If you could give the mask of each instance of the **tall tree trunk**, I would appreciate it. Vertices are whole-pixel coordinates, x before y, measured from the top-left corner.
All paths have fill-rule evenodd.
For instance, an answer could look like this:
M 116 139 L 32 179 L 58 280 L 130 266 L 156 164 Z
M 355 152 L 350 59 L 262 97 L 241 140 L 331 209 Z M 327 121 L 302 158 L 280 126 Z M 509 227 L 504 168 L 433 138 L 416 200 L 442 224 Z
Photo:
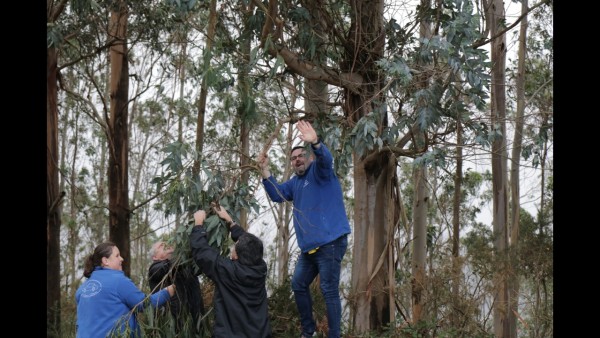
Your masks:
M 548 330 L 552 330 L 551 326 L 546 318 L 550 316 L 547 314 L 552 312 L 548 308 L 551 303 L 548 298 L 549 295 L 545 273 L 539 277 L 536 278 L 535 289 L 535 311 L 539 325 L 536 325 L 534 337 L 544 338 L 548 336 Z M 549 219 L 546 202 L 546 169 L 546 162 L 549 149 L 548 140 L 543 141 L 543 147 L 540 156 L 540 169 L 541 173 L 540 180 L 541 187 L 540 194 L 540 207 L 538 216 L 539 228 L 538 236 L 542 241 L 546 235 L 543 228 L 548 225 Z M 542 111 L 542 120 L 541 126 L 547 126 L 548 124 L 549 115 L 546 111 Z
M 520 211 L 520 164 L 522 145 L 525 103 L 525 77 L 526 43 L 528 22 L 528 18 L 526 15 L 521 22 L 519 39 L 518 60 L 518 67 L 516 83 L 517 99 L 517 106 L 514 136 L 511 158 L 510 185 L 511 183 L 511 229 L 510 234 L 511 260 L 509 261 L 511 265 L 509 284 L 510 288 L 509 299 L 509 312 L 508 316 L 509 326 L 509 338 L 515 338 L 518 336 L 517 327 L 517 318 L 519 311 L 518 305 L 519 301 L 519 289 L 520 291 L 519 279 L 513 267 L 518 249 L 519 245 Z M 527 12 L 528 8 L 528 0 L 522 0 L 521 14 Z
M 277 256 L 276 261 L 278 274 L 276 278 L 278 285 L 282 285 L 288 278 L 289 274 L 288 269 L 290 257 L 290 235 L 291 237 L 290 225 L 292 222 L 292 217 L 293 203 L 276 203 L 275 207 L 277 232 L 276 241 L 276 250 Z M 287 181 L 292 174 L 293 170 L 290 161 L 288 161 L 285 166 L 282 181 Z M 293 141 L 293 128 L 287 128 L 286 144 L 291 145 Z M 294 106 L 296 98 L 296 93 L 292 92 L 291 106 Z M 284 150 L 287 154 L 291 148 Z
M 415 325 L 424 319 L 424 312 L 426 277 L 426 271 L 425 267 L 426 263 L 427 243 L 427 214 L 429 195 L 427 185 L 427 169 L 424 164 L 415 167 L 413 171 L 413 184 L 414 188 L 413 209 L 412 219 L 413 223 L 413 240 L 412 277 L 411 283 L 412 287 L 412 321 Z
M 96 187 L 95 185 L 98 204 L 106 205 L 107 199 L 107 177 L 106 173 L 108 169 L 106 165 L 110 165 L 108 158 L 109 147 L 107 145 L 107 140 L 105 140 L 100 136 L 98 136 L 99 159 L 98 160 L 97 169 L 94 169 L 97 178 Z M 104 210 L 100 208 L 94 208 L 91 212 L 93 221 L 90 225 L 92 234 L 92 243 L 98 243 L 106 238 L 107 229 L 105 223 L 106 215 Z
M 396 215 L 397 202 L 389 183 L 396 179 L 395 164 L 393 170 L 388 166 L 392 154 L 385 152 L 374 154 L 373 150 L 360 157 L 354 153 L 354 190 L 355 194 L 354 217 L 354 243 L 353 247 L 351 287 L 354 301 L 351 305 L 351 324 L 356 333 L 360 334 L 373 330 L 380 330 L 391 322 L 390 313 L 388 268 L 390 263 L 387 251 L 393 249 L 388 244 L 393 232 L 389 232 L 388 215 Z M 385 40 L 383 14 L 384 4 L 382 0 L 375 1 L 351 1 L 351 25 L 347 35 L 348 46 L 341 70 L 361 80 L 359 93 L 346 88 L 343 105 L 345 116 L 354 123 L 370 113 L 374 113 L 380 119 L 376 122 L 381 130 L 388 125 L 384 99 L 380 92 L 384 81 L 374 62 L 382 58 Z
M 128 193 L 128 146 L 129 142 L 128 131 L 128 92 L 129 88 L 128 55 L 126 36 L 127 36 L 127 24 L 128 12 L 126 0 L 115 0 L 109 23 L 109 39 L 114 40 L 110 50 L 111 74 L 110 102 L 109 141 L 109 166 L 108 170 L 109 188 L 109 239 L 117 245 L 123 258 L 123 270 L 128 277 L 130 274 L 131 256 L 129 219 L 130 215 Z
M 290 244 L 292 219 L 293 203 L 275 203 L 274 207 L 276 215 L 277 237 L 276 236 L 277 270 L 278 274 L 276 278 L 278 285 L 282 285 L 289 277 L 289 273 L 288 269 L 290 257 Z M 294 131 L 291 125 L 287 129 L 286 143 L 287 148 L 282 151 L 289 154 L 293 146 Z M 287 181 L 293 173 L 292 165 L 290 161 L 286 161 L 283 173 L 282 181 Z M 298 93 L 295 89 L 290 92 L 290 106 L 295 108 Z M 301 80 L 293 77 L 293 88 L 298 88 Z
M 67 134 L 66 130 L 61 133 L 62 150 L 61 155 L 61 163 L 66 169 L 69 161 L 71 166 L 70 170 L 70 174 L 69 207 L 69 221 L 66 225 L 68 232 L 68 242 L 66 246 L 68 265 L 66 265 L 70 271 L 70 277 L 66 284 L 69 288 L 76 279 L 77 265 L 77 248 L 79 244 L 79 226 L 77 220 L 77 206 L 76 201 L 78 196 L 77 187 L 77 164 L 79 145 L 79 121 L 80 111 L 74 110 L 73 127 L 74 126 L 72 158 L 68 161 L 66 160 L 67 156 L 67 145 L 70 141 Z M 61 182 L 61 191 L 66 191 L 64 188 L 64 178 Z M 69 298 L 72 294 L 68 292 Z
M 416 324 L 425 319 L 424 307 L 426 288 L 426 265 L 427 243 L 427 214 L 429 198 L 429 191 L 427 187 L 427 169 L 425 164 L 420 165 L 416 165 L 413 170 L 413 184 L 414 188 L 413 207 L 413 233 L 412 280 L 412 323 Z M 425 130 L 422 130 L 419 123 L 416 123 L 414 129 L 415 147 L 421 152 L 426 150 Z M 420 37 L 430 39 L 432 35 L 432 29 L 429 15 L 423 15 L 419 24 L 420 30 Z M 429 77 L 425 71 L 424 73 L 416 77 L 416 87 L 424 89 L 429 86 Z M 431 0 L 421 0 L 420 6 L 423 13 L 431 7 Z M 422 106 L 428 104 L 425 102 L 417 102 L 417 110 Z
M 58 87 L 57 50 L 53 47 L 48 47 L 47 52 L 47 164 L 47 277 L 47 337 L 60 337 L 60 311 L 61 307 L 60 298 L 60 241 L 61 207 L 63 193 L 59 194 L 58 141 Z
M 241 148 L 240 159 L 240 166 L 242 170 L 241 178 L 239 183 L 243 186 L 248 186 L 249 182 L 249 170 L 243 170 L 250 165 L 249 150 L 249 139 L 252 120 L 250 116 L 254 114 L 254 101 L 252 97 L 252 89 L 249 80 L 251 43 L 252 29 L 249 25 L 249 19 L 254 11 L 254 4 L 251 0 L 247 5 L 241 4 L 242 8 L 243 18 L 242 22 L 243 26 L 241 35 L 240 50 L 240 57 L 238 67 L 238 92 L 240 100 L 237 112 L 240 125 L 240 142 Z M 248 229 L 248 211 L 243 208 L 240 212 L 240 224 L 244 229 Z
M 453 310 L 451 313 L 451 319 L 452 327 L 459 330 L 461 326 L 461 318 L 459 314 L 461 313 L 460 288 L 462 272 L 462 264 L 460 258 L 460 211 L 462 192 L 462 188 L 463 172 L 462 174 L 463 156 L 462 150 L 463 144 L 463 129 L 459 118 L 457 118 L 457 125 L 456 168 L 454 180 L 453 212 L 452 217 L 453 232 L 452 239 L 452 290 Z
M 196 134 L 195 147 L 197 154 L 201 154 L 203 152 L 204 138 L 204 130 L 206 107 L 207 97 L 208 91 L 205 77 L 201 82 L 200 94 L 198 99 L 197 106 L 198 113 L 197 118 Z M 216 4 L 216 0 L 210 0 L 207 34 L 205 53 L 211 54 L 216 28 L 217 17 Z M 194 177 L 197 177 L 200 171 L 200 159 L 194 159 L 193 170 Z M 210 58 L 203 57 L 203 60 L 205 60 L 204 69 L 208 69 L 210 66 Z
M 183 143 L 183 121 L 186 114 L 183 105 L 185 93 L 184 88 L 185 88 L 186 74 L 187 45 L 187 33 L 180 30 L 175 33 L 176 35 L 176 40 L 181 47 L 181 52 L 178 59 L 176 63 L 177 65 L 179 76 L 179 103 L 177 106 L 177 112 L 178 120 L 177 141 Z
M 396 195 L 398 200 L 397 204 L 398 206 L 396 210 L 399 214 L 398 218 L 401 228 L 398 230 L 400 235 L 396 244 L 397 248 L 395 252 L 397 261 L 394 268 L 401 271 L 405 271 L 411 267 L 412 251 L 413 228 L 408 216 L 407 211 L 398 181 L 396 181 Z M 401 304 L 405 309 L 410 307 L 412 300 L 412 290 L 405 287 L 396 286 L 397 294 L 395 301 L 399 304 L 395 306 L 397 307 Z M 399 311 L 404 321 L 408 320 L 406 314 L 400 309 Z M 402 236 L 402 230 L 404 234 Z
M 310 117 L 314 126 L 319 127 L 319 123 L 328 113 L 326 104 L 328 100 L 327 82 L 315 79 L 305 79 L 304 93 L 305 95 L 305 110 Z M 325 55 L 321 51 L 325 48 L 321 48 L 324 43 L 322 38 L 328 33 L 323 30 L 327 29 L 323 25 L 324 20 L 322 11 L 312 6 L 320 6 L 312 0 L 308 1 L 304 0 L 300 2 L 312 13 L 312 27 L 314 34 L 314 43 L 317 47 L 315 48 L 313 60 L 317 61 L 320 64 L 326 64 L 327 60 Z M 324 135 L 319 135 L 320 139 L 324 140 Z
M 178 58 L 175 63 L 178 70 L 179 84 L 179 94 L 177 103 L 175 109 L 176 109 L 177 125 L 177 140 L 179 143 L 183 143 L 183 123 L 186 113 L 183 105 L 185 92 L 184 91 L 186 76 L 187 42 L 187 32 L 180 29 L 175 31 L 174 35 L 175 35 L 174 39 L 181 47 L 181 51 Z M 185 222 L 184 218 L 188 219 L 193 218 L 193 212 L 189 211 L 187 214 L 184 209 L 183 211 L 177 210 L 175 217 L 175 228 L 177 229 Z
M 58 147 L 58 81 L 60 76 L 58 66 L 58 53 L 55 45 L 47 47 L 47 114 L 46 118 L 47 124 L 47 197 L 47 248 L 46 253 L 47 265 L 47 288 L 46 292 L 47 298 L 47 337 L 61 337 L 61 332 L 60 253 L 60 235 L 62 199 L 66 193 L 59 190 L 59 171 L 58 162 L 59 158 Z M 47 24 L 54 23 L 63 12 L 66 5 L 66 1 L 56 3 L 53 1 L 47 0 Z
M 492 0 L 487 9 L 487 19 L 492 39 L 491 50 L 492 73 L 491 80 L 491 123 L 494 129 L 502 134 L 492 142 L 492 166 L 493 218 L 494 245 L 500 262 L 494 279 L 495 287 L 495 295 L 493 317 L 495 337 L 508 337 L 509 329 L 508 313 L 509 311 L 506 260 L 508 237 L 507 225 L 508 211 L 506 135 L 506 109 L 505 76 L 506 51 L 505 34 L 498 34 L 504 29 L 505 14 L 503 0 Z

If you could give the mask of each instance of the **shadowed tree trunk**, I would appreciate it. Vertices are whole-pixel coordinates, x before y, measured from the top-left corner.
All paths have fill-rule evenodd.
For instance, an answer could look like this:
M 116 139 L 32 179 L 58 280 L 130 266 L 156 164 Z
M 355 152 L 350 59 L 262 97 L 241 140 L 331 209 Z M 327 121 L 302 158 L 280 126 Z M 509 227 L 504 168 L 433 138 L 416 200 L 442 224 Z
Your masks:
M 201 154 L 203 152 L 204 140 L 204 130 L 206 106 L 208 90 L 206 80 L 204 77 L 201 83 L 200 93 L 197 105 L 198 112 L 197 121 L 195 146 L 197 154 Z M 215 34 L 217 18 L 216 4 L 216 0 L 211 0 L 209 8 L 209 15 L 205 53 L 212 53 L 212 48 Z M 193 172 L 194 177 L 197 177 L 200 171 L 200 163 L 199 159 L 194 159 Z M 205 68 L 210 67 L 210 58 L 202 58 L 207 63 L 203 64 Z
M 128 54 L 126 38 L 127 34 L 127 24 L 128 12 L 126 0 L 115 0 L 109 23 L 109 39 L 114 41 L 110 49 L 111 76 L 110 99 L 110 115 L 108 140 L 109 144 L 109 163 L 108 174 L 109 196 L 109 239 L 117 245 L 123 258 L 123 270 L 128 277 L 130 274 L 130 235 L 129 220 L 130 216 L 128 192 L 128 146 L 129 142 L 128 131 L 128 93 L 129 87 Z
M 429 197 L 427 186 L 427 169 L 425 165 L 419 165 L 413 169 L 413 184 L 415 189 L 413 203 L 413 213 L 412 217 L 413 225 L 413 244 L 412 277 L 411 281 L 412 289 L 412 323 L 416 325 L 420 321 L 424 320 L 424 312 L 426 277 L 426 268 L 425 270 L 427 247 L 427 212 Z
M 46 253 L 47 263 L 47 315 L 48 337 L 60 337 L 60 248 L 61 202 L 63 194 L 59 195 L 58 140 L 58 133 L 57 78 L 58 74 L 57 65 L 57 53 L 55 47 L 48 47 L 47 52 L 47 163 L 47 247 Z
M 424 307 L 426 290 L 426 265 L 427 243 L 427 212 L 429 204 L 429 190 L 427 186 L 427 168 L 424 163 L 413 167 L 413 184 L 414 188 L 413 209 L 413 247 L 412 270 L 412 323 L 416 324 L 425 319 Z M 420 30 L 419 34 L 421 39 L 430 39 L 433 34 L 429 15 L 424 14 L 419 24 Z M 426 150 L 425 131 L 418 122 L 414 128 L 415 147 L 420 150 Z M 416 77 L 416 87 L 419 89 L 428 89 L 430 79 L 427 72 L 423 72 Z M 424 13 L 431 8 L 431 0 L 421 0 L 421 12 Z M 418 111 L 426 107 L 427 102 L 417 102 L 415 107 Z M 420 66 L 427 67 L 423 62 L 419 62 Z
M 509 309 L 506 260 L 508 237 L 507 227 L 508 209 L 507 157 L 506 142 L 506 108 L 505 75 L 506 51 L 505 36 L 503 32 L 505 16 L 503 0 L 492 0 L 488 3 L 487 12 L 487 20 L 492 39 L 491 44 L 491 60 L 492 64 L 491 85 L 491 123 L 496 132 L 502 133 L 492 143 L 492 162 L 493 220 L 494 244 L 500 263 L 496 271 L 498 271 L 494 279 L 495 291 L 493 317 L 495 337 L 508 337 L 509 329 L 508 313 Z
M 73 116 L 73 121 L 74 131 L 72 139 L 69 139 L 66 130 L 61 133 L 61 159 L 62 167 L 66 168 L 70 166 L 70 174 L 69 181 L 71 182 L 69 192 L 69 221 L 64 225 L 67 231 L 68 241 L 65 248 L 67 256 L 65 266 L 68 270 L 69 275 L 67 275 L 66 286 L 67 295 L 71 298 L 76 290 L 73 288 L 74 282 L 77 278 L 77 250 L 79 243 L 79 232 L 80 226 L 77 221 L 77 212 L 78 208 L 76 202 L 78 194 L 77 175 L 77 166 L 79 150 L 79 124 L 80 110 L 70 110 L 64 113 L 68 114 L 72 112 Z M 67 159 L 67 144 L 72 140 L 72 158 Z M 61 182 L 61 191 L 66 191 L 64 178 Z
M 293 207 L 292 203 L 276 203 L 274 207 L 276 214 L 277 237 L 276 238 L 277 256 L 276 258 L 278 275 L 277 280 L 278 285 L 282 285 L 287 279 L 289 275 L 290 246 L 290 239 L 291 235 L 290 226 L 292 218 L 292 213 Z M 287 181 L 293 173 L 293 170 L 290 162 L 288 161 L 285 166 L 283 176 L 283 181 Z M 291 145 L 293 141 L 293 128 L 288 128 L 287 131 L 286 144 Z M 293 106 L 296 99 L 296 95 L 293 91 L 291 101 Z M 287 154 L 291 148 L 288 145 L 289 148 L 285 150 Z
M 511 226 L 510 235 L 511 261 L 509 285 L 510 289 L 509 294 L 509 311 L 508 315 L 509 327 L 508 337 L 515 338 L 518 336 L 517 325 L 517 318 L 519 311 L 518 305 L 519 301 L 519 291 L 520 289 L 518 276 L 513 266 L 519 245 L 520 211 L 520 163 L 522 147 L 525 102 L 524 80 L 525 74 L 526 46 L 528 19 L 526 15 L 522 20 L 520 26 L 518 57 L 518 66 L 516 83 L 517 99 L 517 106 L 515 128 L 513 145 L 511 157 L 511 170 L 510 174 L 511 194 Z M 526 13 L 528 5 L 528 0 L 522 0 L 521 12 Z
M 240 49 L 241 54 L 238 65 L 238 79 L 237 83 L 240 100 L 237 109 L 237 114 L 240 125 L 240 139 L 241 151 L 239 160 L 242 171 L 241 177 L 239 183 L 243 186 L 248 186 L 249 180 L 249 171 L 243 169 L 249 166 L 250 162 L 249 153 L 249 141 L 251 126 L 253 122 L 251 116 L 254 115 L 255 105 L 252 95 L 252 89 L 249 80 L 251 44 L 252 40 L 252 30 L 249 26 L 249 18 L 252 14 L 255 6 L 251 1 L 247 5 L 241 4 L 243 16 Z M 240 209 L 240 224 L 244 229 L 248 230 L 248 212 L 244 209 Z
M 60 287 L 60 237 L 61 215 L 61 205 L 64 192 L 59 192 L 59 181 L 58 122 L 58 84 L 59 76 L 57 47 L 53 44 L 47 47 L 47 113 L 46 117 L 47 125 L 46 133 L 47 139 L 47 193 L 46 197 L 47 209 L 47 246 L 46 250 L 47 286 L 46 292 L 47 298 L 47 337 L 60 337 L 61 316 Z M 63 12 L 67 2 L 56 2 L 47 0 L 47 24 L 54 23 Z
M 453 327 L 460 328 L 461 324 L 460 286 L 462 278 L 462 264 L 460 258 L 460 210 L 462 191 L 462 184 L 463 176 L 462 172 L 463 156 L 462 147 L 463 149 L 463 130 L 459 119 L 457 119 L 457 128 L 456 167 L 454 179 L 453 211 L 452 218 L 453 231 L 452 240 L 452 256 L 453 260 L 452 265 L 452 298 L 454 302 L 451 321 Z

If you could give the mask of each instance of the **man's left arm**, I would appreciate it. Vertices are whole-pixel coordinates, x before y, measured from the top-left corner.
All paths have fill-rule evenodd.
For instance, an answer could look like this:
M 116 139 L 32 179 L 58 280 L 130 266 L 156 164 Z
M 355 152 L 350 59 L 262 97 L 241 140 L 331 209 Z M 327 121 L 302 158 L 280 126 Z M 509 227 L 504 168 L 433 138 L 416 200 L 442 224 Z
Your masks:
M 319 177 L 327 178 L 334 173 L 333 166 L 333 159 L 332 155 L 327 147 L 323 143 L 319 143 L 319 147 L 318 148 L 313 145 L 311 145 L 315 157 L 315 161 L 317 165 L 317 173 Z

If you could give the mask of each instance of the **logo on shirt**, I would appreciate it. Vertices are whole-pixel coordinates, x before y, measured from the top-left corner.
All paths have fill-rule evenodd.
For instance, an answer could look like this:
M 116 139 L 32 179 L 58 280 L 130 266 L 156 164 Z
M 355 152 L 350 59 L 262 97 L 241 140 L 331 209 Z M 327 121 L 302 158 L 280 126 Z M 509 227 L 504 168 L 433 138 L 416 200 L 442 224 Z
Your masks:
M 304 183 L 303 188 L 304 188 L 309 185 L 309 181 L 308 180 L 304 180 Z
M 97 280 L 88 280 L 83 287 L 82 291 L 81 296 L 87 298 L 92 297 L 96 295 L 100 292 L 102 288 L 102 284 Z

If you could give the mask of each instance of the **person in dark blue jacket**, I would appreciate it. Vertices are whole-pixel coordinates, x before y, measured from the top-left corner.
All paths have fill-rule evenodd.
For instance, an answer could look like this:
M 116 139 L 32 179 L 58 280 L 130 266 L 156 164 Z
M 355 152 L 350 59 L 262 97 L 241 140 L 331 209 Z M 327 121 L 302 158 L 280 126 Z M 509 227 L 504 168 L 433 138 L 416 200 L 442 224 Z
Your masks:
M 215 323 L 213 329 L 213 338 L 269 338 L 273 336 L 268 311 L 268 300 L 266 288 L 267 266 L 263 258 L 263 243 L 258 237 L 245 231 L 242 227 L 235 223 L 225 209 L 218 206 L 213 206 L 213 210 L 225 221 L 231 233 L 231 237 L 235 244 L 231 254 L 231 258 L 221 256 L 218 250 L 209 245 L 206 229 L 203 225 L 206 218 L 205 210 L 199 210 L 194 213 L 195 224 L 190 235 L 190 243 L 193 259 L 207 277 L 214 281 L 215 289 L 213 302 L 215 317 Z
M 180 263 L 174 255 L 175 249 L 164 241 L 157 241 L 152 246 L 149 253 L 152 263 L 148 270 L 148 283 L 152 293 L 157 292 L 166 285 L 175 284 L 178 293 L 171 298 L 167 307 L 175 321 L 177 333 L 191 331 L 200 334 L 202 330 L 202 319 L 204 312 L 204 305 L 202 296 L 201 287 L 198 276 L 202 271 L 194 272 L 195 262 L 188 262 Z
M 77 311 L 76 338 L 104 338 L 112 335 L 116 336 L 141 337 L 141 332 L 136 317 L 136 313 L 143 310 L 149 297 L 149 306 L 160 307 L 167 303 L 176 291 L 174 285 L 169 285 L 158 292 L 148 297 L 136 286 L 130 278 L 126 277 L 122 269 L 123 258 L 117 246 L 109 241 L 98 245 L 91 255 L 87 257 L 84 267 L 84 275 L 87 279 L 77 290 L 75 296 Z
M 296 175 L 284 183 L 279 184 L 269 171 L 267 154 L 263 153 L 258 156 L 257 162 L 261 170 L 265 190 L 272 201 L 280 203 L 285 202 L 293 202 L 293 222 L 300 253 L 291 282 L 302 326 L 302 337 L 311 337 L 317 328 L 312 312 L 312 300 L 309 287 L 316 276 L 320 274 L 320 286 L 326 305 L 329 330 L 328 338 L 338 338 L 341 334 L 341 301 L 339 291 L 339 286 L 342 260 L 348 245 L 347 236 L 351 231 L 344 204 L 342 189 L 333 167 L 333 157 L 324 143 L 320 142 L 315 131 L 309 122 L 301 120 L 297 123 L 300 139 L 311 146 L 294 146 L 291 152 L 291 162 Z

